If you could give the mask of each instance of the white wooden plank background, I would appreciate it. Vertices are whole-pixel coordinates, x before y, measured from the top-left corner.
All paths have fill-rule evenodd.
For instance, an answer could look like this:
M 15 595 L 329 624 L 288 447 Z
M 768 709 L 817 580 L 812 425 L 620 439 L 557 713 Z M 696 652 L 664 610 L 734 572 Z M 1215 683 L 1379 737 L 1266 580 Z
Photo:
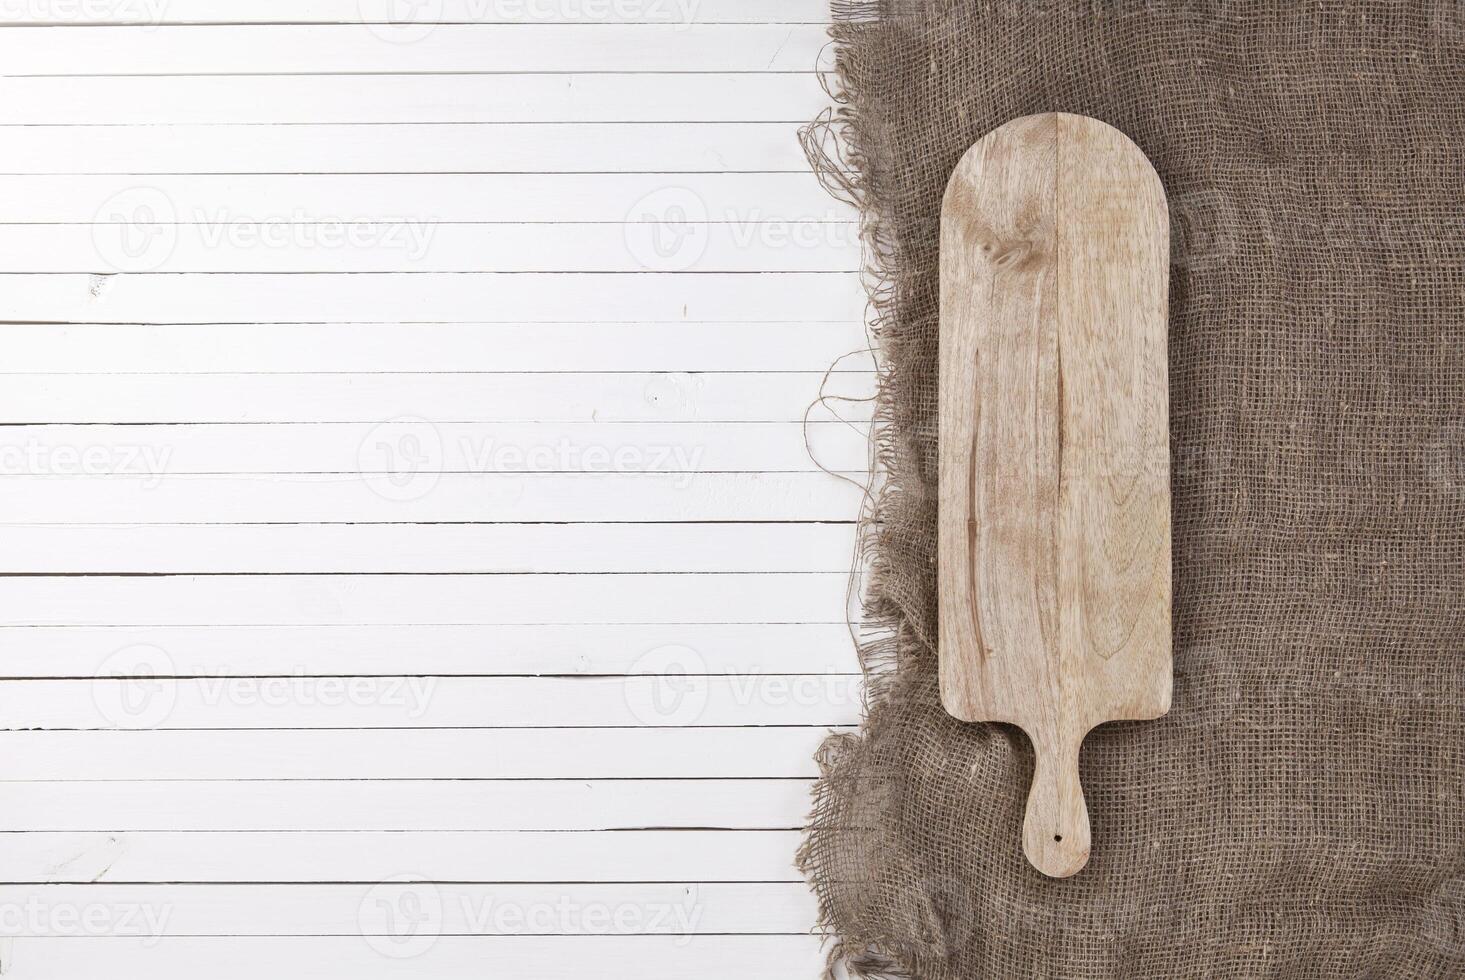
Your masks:
M 840 523 L 794 523 L 542 524 L 363 524 L 134 526 L 14 525 L 5 528 L 7 567 L 13 574 L 82 573 L 97 575 L 291 573 L 405 574 L 806 572 L 844 572 L 856 541 L 851 525 Z
M 824 194 L 802 160 L 795 129 L 828 105 L 816 72 L 827 65 L 825 0 L 28 0 L 0 12 L 0 647 L 0 974 L 21 979 L 90 977 L 553 978 L 819 977 L 812 899 L 792 864 L 821 738 L 858 722 L 861 683 L 845 618 L 875 376 L 865 334 L 856 215 Z
M 291 374 L 6 374 L 0 387 L 0 414 L 10 423 L 265 423 L 364 422 L 379 418 L 421 417 L 449 424 L 472 422 L 797 422 L 809 415 L 811 392 L 822 383 L 816 372 L 739 374 L 667 372 L 497 374 L 490 377 L 469 373 L 301 373 Z M 812 413 L 817 422 L 836 417 L 853 423 L 868 421 L 874 379 L 865 372 L 833 373 L 825 386 L 833 411 Z
M 850 666 L 848 630 L 843 623 L 818 623 L 378 625 L 234 625 L 119 627 L 48 626 L 0 627 L 0 677 L 15 678 L 357 676 L 666 675 L 680 657 L 711 675 L 776 673 L 841 674 Z M 751 531 L 759 525 L 733 523 L 726 526 L 735 531 Z M 780 534 L 800 526 L 780 523 L 769 529 Z M 262 529 L 254 525 L 240 529 L 243 534 Z
M 13 11 L 6 7 L 0 23 L 69 25 L 77 22 L 111 24 L 236 24 L 259 23 L 338 24 L 531 23 L 535 22 L 784 24 L 823 23 L 827 18 L 827 5 L 821 0 L 580 0 L 443 0 L 431 5 L 399 5 L 390 0 L 178 0 L 124 0 L 111 4 L 79 5 L 72 0 L 51 0 Z
M 856 675 L 778 675 L 586 677 L 315 677 L 296 675 L 262 678 L 139 678 L 11 681 L 0 709 L 0 724 L 9 729 L 84 730 L 127 728 L 165 729 L 344 728 L 493 728 L 784 725 L 842 725 L 857 721 L 858 681 Z
M 198 523 L 527 522 L 827 522 L 847 519 L 858 507 L 861 493 L 849 483 L 821 473 L 499 473 L 443 474 L 428 470 L 406 479 L 393 476 L 311 475 L 275 476 L 115 475 L 75 472 L 79 464 L 68 458 L 48 461 L 53 473 L 0 478 L 0 513 L 14 523 L 194 524 Z
M 360 72 L 526 72 L 809 71 L 828 39 L 822 25 L 617 24 L 555 24 L 553 30 L 534 30 L 535 24 L 426 25 L 236 25 L 223 32 L 212 26 L 157 26 L 147 30 L 96 25 L 78 31 L 75 25 L 30 28 L 0 36 L 0 59 L 14 76 L 351 73 Z
M 0 121 L 38 125 L 87 124 L 185 124 L 416 123 L 527 122 L 550 118 L 563 122 L 804 121 L 828 103 L 816 77 L 808 73 L 697 72 L 676 74 L 674 86 L 657 74 L 558 73 L 405 75 L 381 72 L 345 75 L 194 75 L 181 87 L 173 75 L 7 77 L 0 80 Z
M 866 346 L 859 320 L 841 319 L 811 322 L 730 320 L 695 322 L 483 322 L 481 309 L 477 320 L 461 323 L 388 322 L 304 323 L 247 323 L 225 319 L 183 324 L 16 323 L 4 328 L 11 343 L 5 368 L 12 373 L 145 374 L 162 371 L 194 374 L 336 372 L 437 374 L 463 372 L 492 375 L 483 387 L 493 389 L 504 372 L 537 375 L 521 383 L 534 384 L 543 372 L 712 372 L 730 374 L 825 371 L 833 356 L 847 370 L 870 362 L 857 354 Z M 565 411 L 560 398 L 549 398 L 543 410 L 551 418 Z M 237 316 L 230 307 L 213 310 L 216 317 Z M 758 379 L 737 377 L 726 380 L 735 384 Z
M 12 831 L 43 827 L 60 831 L 223 830 L 453 830 L 612 831 L 656 826 L 743 829 L 785 829 L 798 826 L 807 808 L 809 779 L 592 780 L 424 781 L 382 780 L 176 783 L 172 782 L 30 782 L 7 785 L 7 806 L 0 816 L 0 830 Z
M 239 124 L 65 127 L 29 126 L 9 131 L 2 174 L 157 174 L 308 173 L 312 174 L 449 173 L 714 173 L 798 172 L 806 165 L 787 123 L 699 122 L 674 125 L 637 122 L 551 123 L 508 123 L 245 125 Z
M 602 422 L 403 422 L 316 422 L 253 424 L 220 423 L 36 425 L 0 431 L 0 475 L 25 476 L 50 465 L 60 469 L 75 456 L 79 472 L 137 475 L 202 474 L 415 474 L 425 466 L 442 473 L 665 473 L 808 472 L 818 468 L 809 455 L 838 471 L 858 470 L 868 456 L 868 425 L 813 422 L 732 423 Z M 421 455 L 403 451 L 401 442 L 410 435 L 420 437 Z
M 9 961 L 17 976 L 61 980 L 108 975 L 207 976 L 216 980 L 257 980 L 259 976 L 349 977 L 353 980 L 417 977 L 439 980 L 479 980 L 483 977 L 537 977 L 571 980 L 591 973 L 601 980 L 742 980 L 776 968 L 780 977 L 818 976 L 824 965 L 818 943 L 810 936 L 697 936 L 442 937 L 429 932 L 402 931 L 374 944 L 361 937 L 236 937 L 141 939 L 131 937 L 31 938 L 15 940 Z M 419 928 L 420 904 L 400 912 L 397 930 Z
M 317 831 L 83 832 L 36 831 L 0 835 L 0 857 L 12 882 L 22 884 L 277 883 L 376 883 L 404 873 L 435 882 L 479 883 L 592 882 L 627 883 L 791 882 L 800 880 L 788 857 L 798 845 L 798 831 L 665 829 L 611 832 L 475 831 L 388 831 L 321 832 Z M 98 887 L 90 897 L 104 903 L 106 890 Z
M 571 728 L 532 730 L 472 728 L 360 731 L 352 729 L 290 730 L 182 730 L 7 731 L 0 734 L 0 778 L 9 781 L 45 780 L 60 770 L 72 781 L 163 780 L 536 779 L 693 777 L 714 778 L 809 778 L 818 774 L 812 756 L 822 732 L 809 726 L 753 727 L 735 726 L 606 728 L 592 737 Z M 496 720 L 484 715 L 472 721 Z
M 610 935 L 631 922 L 653 935 L 680 935 L 692 926 L 709 933 L 757 935 L 796 932 L 813 916 L 813 896 L 800 883 L 736 883 L 604 885 L 596 884 L 427 885 L 406 881 L 371 887 L 344 885 L 277 886 L 199 885 L 117 886 L 109 891 L 111 907 L 130 910 L 130 921 L 118 923 L 119 932 L 155 930 L 176 937 L 237 934 L 259 936 L 353 936 L 365 929 L 372 936 L 391 937 L 391 910 L 408 899 L 420 896 L 442 905 L 442 935 L 558 935 L 571 928 L 587 935 Z M 0 905 L 21 907 L 71 903 L 84 908 L 95 891 L 81 886 L 0 886 Z M 40 915 L 37 920 L 51 937 L 71 937 L 79 931 L 63 917 Z
M 847 207 L 821 194 L 811 173 L 432 174 L 305 175 L 299 174 L 153 175 L 143 185 L 160 193 L 150 201 L 182 223 L 236 223 L 243 227 L 300 220 L 380 222 L 411 221 L 506 223 L 597 222 L 617 225 L 659 222 L 656 200 L 671 186 L 681 197 L 668 202 L 703 210 L 708 222 L 850 222 L 855 217 Z M 151 202 L 126 196 L 140 184 L 134 175 L 15 175 L 0 184 L 0 218 L 7 224 L 82 224 L 91 233 L 93 224 L 148 226 L 126 206 Z M 285 93 L 249 94 L 248 104 L 256 109 Z M 0 115 L 36 102 L 23 96 L 14 103 L 0 101 Z M 746 83 L 741 78 L 724 83 L 735 93 Z M 27 123 L 25 119 L 1 115 L 11 125 Z M 687 214 L 684 221 L 695 231 L 695 215 Z M 679 87 L 695 76 L 677 76 Z M 292 79 L 291 98 L 300 99 Z

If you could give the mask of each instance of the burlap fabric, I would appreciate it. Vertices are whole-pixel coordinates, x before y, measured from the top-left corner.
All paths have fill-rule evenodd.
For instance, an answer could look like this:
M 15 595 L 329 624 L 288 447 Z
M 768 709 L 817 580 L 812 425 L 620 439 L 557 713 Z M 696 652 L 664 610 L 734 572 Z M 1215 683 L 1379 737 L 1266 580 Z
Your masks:
M 864 522 L 874 572 L 866 613 L 876 635 L 863 649 L 872 695 L 862 732 L 828 741 L 802 865 L 817 892 L 835 960 L 862 975 L 937 978 L 1396 978 L 1465 976 L 1465 493 L 1465 3 L 1280 0 L 926 2 L 842 5 L 833 31 L 842 109 L 807 132 L 811 149 L 838 135 L 843 155 L 814 155 L 825 181 L 858 200 L 866 219 L 874 328 L 882 361 L 878 448 L 885 479 Z M 1032 753 L 1013 728 L 957 724 L 941 711 L 934 677 L 938 212 L 946 176 L 971 142 L 1014 116 L 1051 110 L 1093 115 L 1128 133 L 1153 161 L 1170 195 L 1174 239 L 1170 327 L 1176 699 L 1164 720 L 1103 726 L 1087 739 L 1081 761 L 1096 845 L 1089 867 L 1071 880 L 1046 880 L 1025 863 L 1018 844 Z

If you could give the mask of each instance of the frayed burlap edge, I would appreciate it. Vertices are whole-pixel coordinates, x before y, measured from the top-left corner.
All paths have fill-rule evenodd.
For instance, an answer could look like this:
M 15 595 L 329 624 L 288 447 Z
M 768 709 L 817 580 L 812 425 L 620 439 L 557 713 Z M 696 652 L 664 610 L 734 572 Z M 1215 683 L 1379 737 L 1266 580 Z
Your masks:
M 907 608 L 887 587 L 894 559 L 881 544 L 887 516 L 909 510 L 926 490 L 901 477 L 917 465 L 904 448 L 902 420 L 908 417 L 907 395 L 893 366 L 892 349 L 899 341 L 900 243 L 891 226 L 892 213 L 880 190 L 880 174 L 889 172 L 878 115 L 870 110 L 846 68 L 847 48 L 889 12 L 889 4 L 874 0 L 832 0 L 830 37 L 835 66 L 820 76 L 833 105 L 800 129 L 799 139 L 814 173 L 830 196 L 859 210 L 863 284 L 868 298 L 867 330 L 876 360 L 876 392 L 872 417 L 872 474 L 858 518 L 852 590 L 864 588 L 860 598 L 861 621 L 852 625 L 864 682 L 862 732 L 831 734 L 815 754 L 821 774 L 814 788 L 812 812 L 795 862 L 818 896 L 819 916 L 815 931 L 827 944 L 827 980 L 843 975 L 874 980 L 910 980 L 914 972 L 900 952 L 882 949 L 875 938 L 847 933 L 836 920 L 832 902 L 819 886 L 826 869 L 816 867 L 814 853 L 822 836 L 847 833 L 843 817 L 846 783 L 864 778 L 865 726 L 891 695 L 903 663 L 936 656 L 935 638 L 923 628 L 921 611 Z

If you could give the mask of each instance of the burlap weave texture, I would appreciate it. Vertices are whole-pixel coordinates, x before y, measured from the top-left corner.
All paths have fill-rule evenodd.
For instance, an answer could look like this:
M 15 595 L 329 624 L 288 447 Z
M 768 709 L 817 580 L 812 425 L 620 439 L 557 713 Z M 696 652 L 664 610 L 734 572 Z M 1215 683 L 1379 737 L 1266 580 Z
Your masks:
M 866 613 L 877 635 L 863 650 L 872 697 L 862 732 L 828 741 L 802 864 L 816 890 L 834 954 L 858 972 L 936 980 L 1465 977 L 1465 122 L 1465 2 L 1358 0 L 921 0 L 838 5 L 834 30 L 840 112 L 807 133 L 823 179 L 861 205 L 869 250 L 873 319 L 882 365 L 878 446 L 884 480 L 864 525 L 873 572 Z M 1046 880 L 1026 863 L 1018 844 L 1032 753 L 1015 729 L 957 723 L 941 711 L 934 680 L 938 215 L 944 183 L 959 157 L 978 137 L 1014 117 L 1046 110 L 1090 114 L 1126 132 L 1153 161 L 1171 198 L 1173 243 L 1170 338 L 1176 702 L 1162 721 L 1105 725 L 1086 740 L 1081 763 L 1096 847 L 1087 869 L 1066 881 Z M 836 135 L 843 153 L 819 155 Z

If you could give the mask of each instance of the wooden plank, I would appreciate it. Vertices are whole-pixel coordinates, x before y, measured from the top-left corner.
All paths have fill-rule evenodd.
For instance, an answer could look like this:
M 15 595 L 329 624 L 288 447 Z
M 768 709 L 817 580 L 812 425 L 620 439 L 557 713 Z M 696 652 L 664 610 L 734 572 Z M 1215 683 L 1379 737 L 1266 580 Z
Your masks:
M 0 676 L 79 680 L 0 683 L 0 721 L 101 720 L 123 690 L 170 693 L 157 729 L 0 732 L 11 832 L 0 832 L 0 880 L 77 882 L 84 888 L 0 891 L 0 903 L 63 911 L 35 933 L 0 945 L 0 973 L 24 976 L 328 976 L 699 977 L 819 974 L 817 943 L 741 945 L 808 931 L 813 909 L 793 862 L 797 830 L 693 830 L 695 826 L 798 826 L 807 811 L 813 749 L 829 724 L 849 725 L 858 714 L 858 680 L 854 666 L 844 607 L 844 564 L 860 491 L 823 474 L 692 474 L 440 480 L 403 500 L 391 481 L 189 479 L 164 487 L 104 476 L 0 478 L 0 570 L 60 574 L 6 579 L 57 625 L 0 627 Z M 703 0 L 668 18 L 664 0 L 450 0 L 410 6 L 440 20 L 514 21 L 515 29 L 375 23 L 370 0 L 137 0 L 87 13 L 116 23 L 209 22 L 212 28 L 0 30 L 0 112 L 11 168 L 36 171 L 1 183 L 0 270 L 64 274 L 3 280 L 10 305 L 0 419 L 109 425 L 47 430 L 34 445 L 54 462 L 56 449 L 174 443 L 190 466 L 360 465 L 324 426 L 203 429 L 186 423 L 359 423 L 410 415 L 448 425 L 449 457 L 482 434 L 540 445 L 551 435 L 646 447 L 654 437 L 730 467 L 808 466 L 795 426 L 834 355 L 867 346 L 859 287 L 771 281 L 756 272 L 853 268 L 845 241 L 786 242 L 770 235 L 854 218 L 821 195 L 794 142 L 793 125 L 822 108 L 813 69 L 824 29 L 685 28 L 685 22 L 824 20 L 820 0 Z M 265 247 L 200 235 L 208 227 L 298 230 L 435 222 L 429 249 L 404 261 L 381 244 Z M 139 186 L 162 194 L 179 230 L 163 263 L 130 264 L 97 244 L 92 222 L 129 225 Z M 534 285 L 456 275 L 388 282 L 370 272 L 642 270 L 746 272 L 724 284 L 548 279 Z M 442 889 L 444 937 L 403 961 L 395 922 L 369 916 L 422 897 L 401 875 L 489 883 Z M 799 594 L 831 609 L 828 623 L 595 623 L 615 594 L 650 617 L 791 613 Z M 123 930 L 52 928 L 71 907 L 109 912 L 160 902 L 174 913 L 168 948 Z M 692 260 L 627 237 L 690 205 L 706 239 Z M 487 624 L 506 579 L 503 612 L 546 611 L 554 625 Z M 574 916 L 580 906 L 630 914 L 610 931 Z M 869 358 L 837 365 L 863 397 L 871 380 Z M 150 578 L 93 577 L 99 571 L 260 573 Z M 558 712 L 626 727 L 540 728 Z M 175 683 L 107 676 L 156 668 L 194 677 Z M 172 626 L 87 626 L 105 611 Z M 505 575 L 289 575 L 310 572 L 493 572 Z M 689 592 L 643 572 L 677 570 L 697 573 Z M 218 883 L 123 893 L 127 881 Z M 86 4 L 29 6 L 61 24 Z M 477 942 L 536 944 L 508 950 L 456 946 L 455 931 Z M 491 906 L 529 914 L 523 925 L 486 920 Z M 545 524 L 407 524 L 508 518 Z M 619 19 L 667 22 L 666 29 L 606 26 Z M 437 173 L 577 169 L 610 173 Z M 845 465 L 865 463 L 839 435 Z M 236 933 L 253 948 L 211 946 Z M 147 276 L 189 268 L 217 276 Z M 670 907 L 672 925 L 643 916 Z
M 709 674 L 793 673 L 804 674 L 857 673 L 852 634 L 844 622 L 821 624 L 683 624 L 487 626 L 360 626 L 38 627 L 0 627 L 0 677 L 88 677 L 115 674 L 119 651 L 158 647 L 167 656 L 152 665 L 154 673 L 182 676 L 349 675 L 500 675 L 657 674 L 672 666 L 658 650 L 694 651 L 697 664 Z
M 380 222 L 290 216 L 253 222 L 220 215 L 199 224 L 142 225 L 128 220 L 90 225 L 0 225 L 0 267 L 9 272 L 201 272 L 205 273 L 580 272 L 692 271 L 697 272 L 847 272 L 859 270 L 861 251 L 857 224 L 763 222 L 723 224 L 673 214 L 652 202 L 646 221 L 633 212 L 621 223 L 505 224 L 446 224 L 414 219 Z M 164 248 L 130 254 L 126 246 L 146 227 L 169 239 Z
M 842 572 L 851 567 L 856 535 L 852 524 L 730 524 L 272 525 L 155 526 L 9 525 L 2 530 L 5 547 L 0 566 L 5 573 L 50 574 L 506 573 L 759 572 Z
M 0 481 L 0 511 L 12 523 L 124 523 L 145 525 L 184 523 L 441 523 L 566 522 L 853 521 L 863 494 L 849 479 L 863 480 L 863 474 L 848 474 L 848 478 L 818 473 L 758 474 L 436 474 L 429 480 L 404 483 L 333 476 L 176 476 L 169 478 L 72 476 L 10 477 Z
M 412 976 L 446 980 L 479 980 L 486 975 L 529 980 L 570 980 L 592 975 L 602 980 L 743 980 L 777 963 L 780 976 L 813 978 L 820 976 L 825 964 L 820 942 L 815 936 L 704 936 L 688 939 L 677 936 L 588 936 L 571 939 L 540 937 L 441 937 L 427 950 L 407 960 L 385 956 L 357 936 L 348 938 L 183 938 L 155 941 L 145 938 L 20 938 L 11 943 L 6 974 L 16 980 L 74 980 L 79 977 L 144 975 L 162 980 L 208 976 L 216 980 L 255 980 L 262 975 L 305 977 L 351 976 L 354 980 L 392 980 Z
M 117 577 L 101 576 L 0 578 L 0 607 L 5 625 L 189 625 L 225 623 L 244 625 L 373 624 L 465 624 L 767 622 L 826 622 L 843 620 L 848 576 L 840 573 L 763 574 L 491 575 L 341 575 Z
M 372 123 L 551 122 L 801 122 L 815 117 L 829 102 L 814 72 L 754 73 L 699 72 L 679 74 L 672 85 L 663 73 L 623 74 L 540 73 L 532 74 L 465 74 L 241 75 L 189 76 L 182 84 L 177 76 L 95 76 L 0 78 L 0 124 L 85 125 Z
M 941 516 L 940 537 L 942 696 L 948 711 L 962 720 L 1017 723 L 1034 743 L 1037 760 L 1022 841 L 1029 860 L 1046 875 L 1065 878 L 1083 868 L 1090 853 L 1090 828 L 1078 771 L 1081 740 L 1098 723 L 1158 717 L 1170 702 L 1170 529 L 1166 357 L 1168 222 L 1163 186 L 1142 152 L 1113 127 L 1087 117 L 1051 113 L 1017 119 L 983 138 L 961 159 L 948 187 L 942 213 Z
M 278 474 L 399 475 L 401 484 L 435 473 L 647 473 L 816 472 L 820 466 L 837 471 L 859 471 L 869 460 L 869 423 L 551 422 L 450 423 L 406 416 L 365 422 L 257 424 L 15 425 L 0 427 L 0 476 L 128 474 L 163 479 L 186 474 Z
M 106 937 L 349 936 L 401 941 L 404 931 L 396 913 L 412 904 L 431 915 L 424 925 L 439 936 L 754 935 L 804 935 L 816 915 L 814 895 L 803 883 L 552 884 L 472 885 L 425 882 L 401 876 L 371 885 L 0 885 L 0 906 L 18 912 L 8 932 L 21 937 Z
M 806 172 L 808 166 L 790 123 L 561 123 L 509 123 L 262 126 L 214 125 L 12 127 L 6 132 L 7 152 L 0 166 L 2 174 L 137 174 L 137 186 L 151 186 L 146 176 L 161 174 L 305 173 L 310 174 L 454 173 L 763 172 Z
M 797 422 L 806 417 L 869 422 L 875 385 L 874 372 L 839 372 L 828 379 L 818 372 L 629 372 L 619 373 L 427 374 L 423 373 L 175 374 L 94 374 L 0 375 L 0 416 L 10 423 L 225 423 L 350 422 L 405 417 L 429 418 L 443 422 L 599 421 Z M 822 387 L 833 400 L 827 408 L 810 408 Z
M 197 830 L 224 831 L 295 830 L 535 830 L 574 831 L 660 828 L 727 829 L 798 829 L 807 813 L 811 779 L 698 780 L 225 782 L 29 782 L 8 784 L 6 807 L 0 811 L 0 830 L 99 831 L 103 832 Z
M 858 723 L 862 686 L 859 675 L 756 675 L 704 676 L 700 655 L 689 647 L 648 650 L 645 661 L 661 665 L 662 673 L 628 677 L 308 677 L 297 672 L 266 678 L 159 678 L 173 669 L 168 651 L 151 647 L 118 650 L 106 665 L 113 676 L 87 680 L 12 680 L 0 701 L 0 730 L 212 729 L 333 729 L 753 726 L 844 726 Z
M 72 782 L 128 780 L 331 780 L 482 779 L 813 778 L 819 774 L 813 755 L 829 732 L 826 727 L 605 729 L 591 733 L 573 729 L 506 730 L 418 729 L 384 731 L 341 730 L 287 731 L 0 731 L 0 781 L 65 780 Z
M 52 320 L 101 323 L 203 323 L 225 311 L 240 322 L 357 322 L 374 318 L 384 321 L 464 322 L 489 317 L 498 322 L 615 321 L 746 321 L 774 315 L 792 321 L 860 320 L 865 300 L 856 273 L 424 274 L 215 275 L 203 274 L 113 275 L 0 275 L 0 319 L 21 322 Z
M 580 323 L 525 322 L 521 323 L 210 323 L 176 324 L 18 323 L 6 325 L 6 371 L 16 373 L 120 374 L 170 372 L 376 372 L 779 371 L 869 370 L 874 364 L 869 355 L 841 357 L 846 351 L 868 351 L 862 318 L 802 323 L 757 321 Z M 232 316 L 234 311 L 215 308 L 213 315 Z
M 813 71 L 829 37 L 821 24 L 552 24 L 542 23 L 453 25 L 405 21 L 384 24 L 298 25 L 161 26 L 145 30 L 109 26 L 0 29 L 0 60 L 9 75 L 101 75 L 320 74 L 386 72 L 734 72 Z
M 799 831 L 729 831 L 653 830 L 575 833 L 551 832 L 26 832 L 0 835 L 0 878 L 17 883 L 276 882 L 375 883 L 404 872 L 440 882 L 673 882 L 696 881 L 803 882 L 792 861 L 800 839 Z
M 318 221 L 561 222 L 609 222 L 619 224 L 659 204 L 664 214 L 679 204 L 690 217 L 723 222 L 851 222 L 859 217 L 853 208 L 830 197 L 809 171 L 794 173 L 743 173 L 367 174 L 254 174 L 152 175 L 141 181 L 136 175 L 14 175 L 0 182 L 0 223 L 89 223 L 105 220 L 128 220 L 138 205 L 152 207 L 158 220 L 190 222 L 312 220 Z M 137 193 L 140 185 L 148 191 L 146 199 Z
M 0 8 L 0 23 L 69 25 L 87 23 L 154 25 L 165 24 L 336 24 L 413 22 L 432 23 L 825 23 L 829 15 L 826 0 L 618 0 L 556 0 L 552 3 L 539 0 L 449 0 L 405 9 L 391 0 L 168 0 L 167 4 L 142 0 L 93 5 L 63 3 Z

